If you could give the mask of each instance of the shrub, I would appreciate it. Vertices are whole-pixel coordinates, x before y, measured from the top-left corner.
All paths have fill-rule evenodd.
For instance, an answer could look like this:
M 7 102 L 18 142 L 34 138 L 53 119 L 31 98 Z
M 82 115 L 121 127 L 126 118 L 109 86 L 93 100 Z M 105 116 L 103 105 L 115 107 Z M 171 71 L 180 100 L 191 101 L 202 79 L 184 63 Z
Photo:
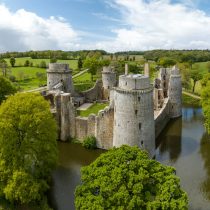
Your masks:
M 88 136 L 90 137 L 86 137 L 83 142 L 83 146 L 87 149 L 95 149 L 96 147 L 96 138 L 93 136 Z

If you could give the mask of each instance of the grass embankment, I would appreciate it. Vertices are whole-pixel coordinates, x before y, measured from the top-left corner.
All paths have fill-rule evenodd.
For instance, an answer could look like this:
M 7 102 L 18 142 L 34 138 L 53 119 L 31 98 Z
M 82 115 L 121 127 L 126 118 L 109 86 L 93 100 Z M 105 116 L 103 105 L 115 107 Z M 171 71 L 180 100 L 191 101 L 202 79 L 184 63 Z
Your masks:
M 191 96 L 184 94 L 182 94 L 182 101 L 183 105 L 192 105 L 197 107 L 201 106 L 201 100 L 197 98 L 195 98 Z
M 87 117 L 91 114 L 95 114 L 97 115 L 100 110 L 102 110 L 107 106 L 109 105 L 105 103 L 96 103 L 94 104 L 86 110 L 79 110 L 78 109 L 77 114 L 82 117 Z

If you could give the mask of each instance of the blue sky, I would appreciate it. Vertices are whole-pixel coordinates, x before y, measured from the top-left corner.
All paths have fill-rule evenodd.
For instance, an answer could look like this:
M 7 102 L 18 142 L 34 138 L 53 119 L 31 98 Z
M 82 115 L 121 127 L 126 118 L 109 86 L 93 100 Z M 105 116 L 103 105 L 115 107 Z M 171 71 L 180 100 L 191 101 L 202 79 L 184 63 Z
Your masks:
M 103 49 L 112 52 L 126 50 L 145 50 L 161 48 L 166 49 L 203 49 L 210 48 L 210 2 L 206 0 L 127 0 L 29 0 L 0 0 L 0 52 L 15 50 L 19 51 L 32 50 L 58 49 L 65 50 L 96 49 Z

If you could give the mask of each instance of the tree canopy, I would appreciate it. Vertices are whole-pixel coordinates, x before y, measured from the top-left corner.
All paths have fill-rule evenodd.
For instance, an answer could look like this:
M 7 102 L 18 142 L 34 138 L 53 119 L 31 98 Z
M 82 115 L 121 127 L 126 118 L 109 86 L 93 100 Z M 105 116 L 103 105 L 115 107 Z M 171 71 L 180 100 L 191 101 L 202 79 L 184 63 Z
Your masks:
M 43 197 L 45 191 L 49 188 L 48 183 L 51 173 L 57 162 L 57 144 L 56 140 L 57 136 L 57 129 L 56 122 L 51 113 L 50 110 L 49 104 L 41 95 L 33 93 L 18 93 L 17 95 L 11 96 L 1 104 L 0 109 L 0 196 L 3 196 L 11 202 L 18 202 L 22 204 L 29 203 L 33 201 L 39 202 Z
M 209 73 L 205 75 L 201 81 L 202 87 L 202 94 L 201 92 L 202 102 L 201 100 L 202 104 L 203 112 L 205 119 L 205 125 L 207 129 L 208 133 L 210 133 L 210 73 Z
M 13 68 L 15 65 L 16 59 L 13 57 L 10 58 L 10 63 Z
M 6 78 L 2 76 L 0 76 L 0 103 L 1 105 L 2 101 L 6 99 L 6 96 L 13 94 L 17 91 L 16 90 L 15 86 L 13 86 L 11 82 Z
M 82 175 L 81 177 L 82 181 L 81 185 L 76 188 L 75 195 L 75 203 L 76 209 L 81 210 L 95 209 L 99 210 L 108 209 L 125 209 L 130 210 L 149 209 L 164 210 L 175 209 L 173 210 L 182 209 L 182 210 L 187 209 L 188 205 L 188 199 L 186 194 L 180 187 L 180 180 L 175 174 L 175 169 L 171 167 L 162 165 L 162 164 L 152 159 L 149 159 L 148 154 L 137 147 L 122 146 L 121 148 L 115 148 L 103 154 L 92 163 L 89 166 L 83 167 L 81 171 Z

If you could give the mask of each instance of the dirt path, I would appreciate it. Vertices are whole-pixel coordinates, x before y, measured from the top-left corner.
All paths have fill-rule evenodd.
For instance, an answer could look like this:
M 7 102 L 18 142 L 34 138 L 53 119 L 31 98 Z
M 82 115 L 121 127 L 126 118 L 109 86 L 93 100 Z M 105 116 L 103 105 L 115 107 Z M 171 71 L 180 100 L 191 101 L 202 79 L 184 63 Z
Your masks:
M 184 91 L 182 91 L 182 93 L 188 96 L 192 96 L 190 97 L 201 100 L 201 97 L 191 93 Z

